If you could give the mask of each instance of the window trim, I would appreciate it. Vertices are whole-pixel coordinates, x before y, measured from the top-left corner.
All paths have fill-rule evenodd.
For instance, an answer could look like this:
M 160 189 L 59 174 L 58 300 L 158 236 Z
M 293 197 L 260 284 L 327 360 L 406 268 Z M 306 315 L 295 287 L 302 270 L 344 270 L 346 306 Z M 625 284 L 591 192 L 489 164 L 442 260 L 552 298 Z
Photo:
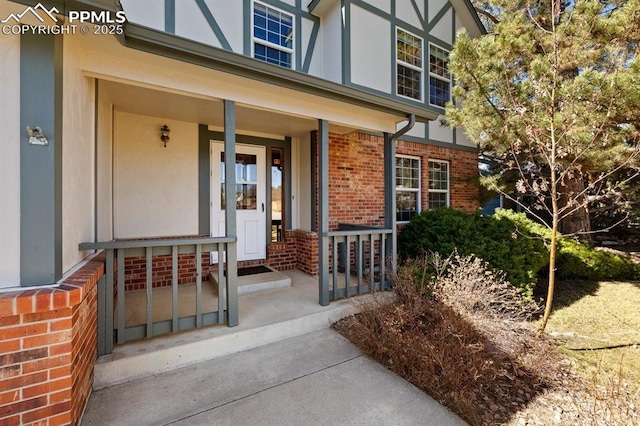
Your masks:
M 439 49 L 447 53 L 447 64 L 448 62 L 448 56 L 450 55 L 451 51 L 436 44 L 429 41 L 429 68 L 428 72 L 429 78 L 429 105 L 438 108 L 445 108 L 437 104 L 431 103 L 431 82 L 432 78 L 449 84 L 449 96 L 445 103 L 451 101 L 452 93 L 452 84 L 451 73 L 452 72 L 448 71 L 449 76 L 448 78 L 432 72 L 431 69 L 431 60 L 430 62 L 432 47 Z
M 428 170 L 427 169 L 428 186 L 428 197 L 427 204 L 429 209 L 431 209 L 430 202 L 430 193 L 446 193 L 446 205 L 443 207 L 450 207 L 451 178 L 451 174 L 450 161 L 430 158 L 427 160 L 427 164 Z M 447 165 L 447 190 L 437 189 L 432 189 L 430 184 L 431 182 L 431 163 L 438 163 Z
M 403 154 L 396 154 L 395 159 L 401 158 L 405 158 L 413 160 L 417 160 L 418 164 L 418 188 L 401 188 L 400 189 L 396 178 L 395 186 L 396 196 L 396 201 L 397 203 L 397 192 L 410 192 L 417 193 L 416 206 L 416 214 L 419 214 L 422 210 L 422 191 L 423 187 L 422 170 L 422 158 L 418 156 L 407 155 Z M 405 224 L 410 222 L 408 221 L 401 221 L 397 220 L 397 216 L 398 212 L 396 203 L 395 207 L 396 221 L 397 224 Z M 394 174 L 398 173 L 397 172 L 397 164 L 394 170 Z
M 296 30 L 295 25 L 296 20 L 295 15 L 270 4 L 254 0 L 252 3 L 252 7 L 250 15 L 250 21 L 251 53 L 252 58 L 269 64 L 287 69 L 296 70 L 296 57 L 295 52 L 296 48 L 295 37 Z M 258 38 L 254 36 L 255 28 L 255 4 L 259 4 L 269 9 L 272 9 L 290 17 L 292 22 L 291 26 L 292 30 L 291 37 L 292 47 L 290 48 L 273 43 L 269 41 Z M 268 62 L 269 61 L 264 61 L 255 57 L 255 43 L 287 53 L 291 54 L 291 67 L 286 67 Z
M 417 35 L 399 26 L 396 26 L 395 37 L 395 78 L 396 96 L 414 101 L 424 102 L 425 90 L 425 72 L 424 68 L 425 62 L 425 43 L 424 38 Z M 398 38 L 399 30 L 414 37 L 421 41 L 421 56 L 420 58 L 422 66 L 421 68 L 403 61 L 398 58 Z M 399 65 L 420 72 L 420 98 L 415 98 L 399 93 L 399 78 L 397 69 Z

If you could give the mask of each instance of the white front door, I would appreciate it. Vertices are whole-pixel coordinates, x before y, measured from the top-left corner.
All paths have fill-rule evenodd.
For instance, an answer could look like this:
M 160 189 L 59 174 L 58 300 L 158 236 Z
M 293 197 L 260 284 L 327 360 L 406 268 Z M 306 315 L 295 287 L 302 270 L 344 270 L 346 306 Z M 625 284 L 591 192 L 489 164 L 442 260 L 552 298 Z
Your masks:
M 265 148 L 260 146 L 236 144 L 236 159 L 235 163 L 236 177 L 236 188 L 237 252 L 238 260 L 266 259 L 266 201 Z M 225 236 L 225 198 L 224 191 L 225 183 L 224 146 L 222 142 L 211 141 L 211 226 L 212 236 Z M 217 263 L 217 254 L 212 252 L 212 263 Z

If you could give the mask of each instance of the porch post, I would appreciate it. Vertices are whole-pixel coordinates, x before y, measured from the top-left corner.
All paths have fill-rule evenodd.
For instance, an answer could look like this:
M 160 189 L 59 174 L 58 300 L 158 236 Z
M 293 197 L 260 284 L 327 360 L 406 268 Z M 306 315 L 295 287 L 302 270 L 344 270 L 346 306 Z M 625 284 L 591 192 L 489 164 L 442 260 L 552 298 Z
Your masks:
M 320 305 L 325 306 L 329 305 L 329 245 L 327 234 L 329 231 L 329 201 L 328 186 L 329 172 L 328 168 L 329 162 L 329 147 L 328 124 L 327 120 L 321 120 L 318 120 L 318 193 L 318 227 L 319 257 L 319 301 Z
M 397 238 L 396 215 L 396 187 L 395 164 L 395 141 L 393 137 L 390 133 L 384 133 L 384 156 L 385 208 L 385 228 L 393 230 L 391 234 L 387 236 L 385 257 L 390 263 L 391 272 L 395 274 L 397 266 Z
M 236 175 L 235 171 L 236 155 L 236 151 L 235 142 L 236 138 L 235 127 L 235 105 L 234 101 L 224 100 L 224 136 L 225 170 L 225 235 L 228 237 L 233 237 L 237 238 L 236 223 Z M 226 262 L 227 277 L 226 281 L 227 303 L 227 324 L 230 328 L 239 324 L 238 306 L 237 275 L 237 242 L 227 243 Z M 219 266 L 223 260 L 219 259 Z

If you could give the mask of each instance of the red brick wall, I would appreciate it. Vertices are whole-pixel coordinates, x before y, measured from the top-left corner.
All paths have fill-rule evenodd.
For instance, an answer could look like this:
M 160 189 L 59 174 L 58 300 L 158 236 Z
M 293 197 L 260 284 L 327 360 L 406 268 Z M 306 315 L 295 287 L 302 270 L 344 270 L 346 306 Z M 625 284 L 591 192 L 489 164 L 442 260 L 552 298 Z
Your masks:
M 104 272 L 104 258 L 98 255 L 56 288 L 37 289 L 0 293 L 0 425 L 38 424 L 47 425 L 78 424 L 90 393 L 93 382 L 93 366 L 97 356 L 97 282 Z
M 146 288 L 146 256 L 137 256 L 125 258 L 125 291 L 141 290 Z M 172 255 L 157 255 L 152 257 L 152 285 L 154 288 L 172 286 Z M 195 253 L 178 254 L 178 284 L 186 284 L 195 282 L 196 266 Z M 208 280 L 210 265 L 210 252 L 202 252 L 202 262 L 203 280 Z
M 296 231 L 286 230 L 284 232 L 284 241 L 275 243 L 270 243 L 267 247 L 267 264 L 277 270 L 281 271 L 295 269 L 297 264 L 296 243 L 297 236 L 296 235 Z
M 339 223 L 348 223 L 384 227 L 384 173 L 383 138 L 381 137 L 357 133 L 342 135 L 331 133 L 329 144 L 329 231 L 337 231 Z
M 428 210 L 428 159 L 449 161 L 450 173 L 450 207 L 470 213 L 477 211 L 479 207 L 479 188 L 477 184 L 478 170 L 478 153 L 449 148 L 404 141 L 397 141 L 396 146 L 396 153 L 413 156 L 421 158 L 421 173 L 422 177 L 421 196 L 421 210 Z
M 297 258 L 296 268 L 310 275 L 314 276 L 318 275 L 319 271 L 318 265 L 319 261 L 318 235 L 314 232 L 297 230 L 295 232 L 295 246 Z
M 318 250 L 317 245 L 317 237 L 314 233 L 296 230 L 286 230 L 284 242 L 270 243 L 267 247 L 267 260 L 238 261 L 239 268 L 266 264 L 280 271 L 289 270 L 297 268 L 311 275 L 317 275 Z M 125 291 L 143 290 L 146 285 L 146 256 L 136 256 L 125 258 Z M 172 286 L 172 255 L 157 255 L 152 258 L 153 287 Z M 196 279 L 195 254 L 180 254 L 178 258 L 179 271 L 178 276 L 178 284 L 194 283 Z M 203 252 L 202 268 L 203 272 L 203 280 L 207 280 L 211 269 L 217 269 L 217 265 L 210 265 L 210 252 Z M 114 262 L 114 269 L 117 269 L 117 262 Z M 114 270 L 115 277 L 118 271 Z
M 329 133 L 329 231 L 337 231 L 339 222 L 373 226 L 384 226 L 384 142 L 383 137 L 355 132 L 347 135 Z M 428 159 L 450 161 L 450 207 L 468 212 L 474 212 L 479 208 L 478 187 L 475 181 L 478 174 L 477 153 L 462 150 L 405 141 L 396 141 L 396 154 L 421 157 L 421 210 L 428 209 Z M 316 180 L 316 200 L 317 198 L 317 178 Z

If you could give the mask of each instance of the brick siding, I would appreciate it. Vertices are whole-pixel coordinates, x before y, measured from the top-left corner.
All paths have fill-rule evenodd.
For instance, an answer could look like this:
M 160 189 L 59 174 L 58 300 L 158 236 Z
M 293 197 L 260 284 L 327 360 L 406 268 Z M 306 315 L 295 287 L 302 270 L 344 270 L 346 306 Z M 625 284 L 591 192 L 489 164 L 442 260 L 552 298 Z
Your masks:
M 36 424 L 47 425 L 78 424 L 90 394 L 93 383 L 93 366 L 97 356 L 97 283 L 104 272 L 104 256 L 96 256 L 56 288 L 37 289 L 0 293 L 0 425 Z
M 384 138 L 379 136 L 355 132 L 347 135 L 329 133 L 329 231 L 337 231 L 339 223 L 347 223 L 380 227 L 384 225 Z M 428 159 L 450 161 L 450 207 L 471 213 L 479 208 L 477 179 L 478 173 L 478 153 L 463 150 L 401 140 L 396 142 L 396 154 L 419 157 L 421 165 L 421 210 L 428 210 Z M 317 159 L 317 132 L 313 133 L 314 151 Z M 318 185 L 316 172 L 316 201 L 318 198 Z M 316 226 L 319 219 L 316 212 Z
M 479 207 L 479 187 L 477 182 L 478 174 L 478 154 L 473 152 L 406 141 L 397 141 L 396 146 L 396 154 L 420 157 L 421 169 L 421 210 L 428 210 L 428 160 L 441 160 L 449 162 L 450 194 L 450 207 L 470 213 L 477 211 Z
M 146 256 L 125 257 L 125 291 L 142 290 L 146 288 L 146 281 L 147 275 L 146 266 Z M 162 287 L 167 287 L 172 285 L 172 255 L 157 255 L 152 257 L 152 284 L 153 288 Z M 195 253 L 178 254 L 178 285 L 187 284 L 195 282 L 196 266 Z M 210 252 L 202 251 L 202 262 L 203 280 L 208 279 L 210 264 Z

